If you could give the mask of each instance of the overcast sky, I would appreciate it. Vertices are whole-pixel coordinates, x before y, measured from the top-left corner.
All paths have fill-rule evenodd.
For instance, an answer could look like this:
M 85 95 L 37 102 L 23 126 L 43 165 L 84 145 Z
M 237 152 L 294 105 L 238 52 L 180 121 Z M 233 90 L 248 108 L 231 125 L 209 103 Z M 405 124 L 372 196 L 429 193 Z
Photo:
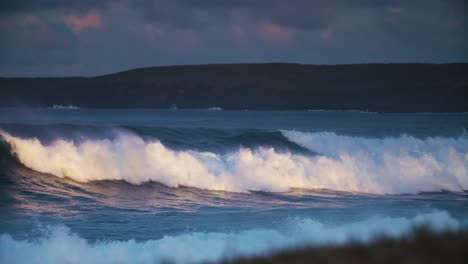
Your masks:
M 314 64 L 340 64 L 382 62 L 427 62 L 431 63 L 468 62 L 468 3 L 464 0 L 234 0 L 32 0 L 0 0 L 0 76 L 42 76 L 99 75 L 139 67 L 186 64 L 261 62 L 288 62 Z

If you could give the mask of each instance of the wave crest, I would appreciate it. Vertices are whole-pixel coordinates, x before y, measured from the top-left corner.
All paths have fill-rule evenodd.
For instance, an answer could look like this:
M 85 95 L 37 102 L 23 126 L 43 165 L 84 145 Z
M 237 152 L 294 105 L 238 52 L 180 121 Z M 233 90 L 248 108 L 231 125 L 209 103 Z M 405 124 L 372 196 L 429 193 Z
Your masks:
M 172 187 L 187 186 L 204 189 L 243 192 L 251 190 L 274 191 L 287 191 L 291 188 L 324 189 L 381 194 L 418 193 L 424 191 L 462 191 L 468 189 L 468 140 L 464 138 L 435 138 L 419 139 L 408 136 L 393 138 L 375 139 L 341 136 L 331 133 L 311 133 L 288 131 L 282 131 L 283 135 L 293 142 L 322 155 L 313 156 L 283 152 L 278 152 L 273 148 L 261 148 L 255 149 L 241 148 L 237 151 L 221 154 L 188 150 L 182 151 L 171 150 L 157 140 L 144 140 L 139 136 L 129 133 L 120 133 L 115 139 L 86 139 L 80 142 L 76 142 L 59 139 L 50 144 L 45 145 L 37 139 L 22 139 L 1 131 L 2 137 L 12 146 L 12 150 L 24 165 L 39 172 L 48 173 L 61 177 L 68 177 L 81 182 L 97 180 L 124 180 L 130 183 L 139 184 L 149 181 L 156 181 Z

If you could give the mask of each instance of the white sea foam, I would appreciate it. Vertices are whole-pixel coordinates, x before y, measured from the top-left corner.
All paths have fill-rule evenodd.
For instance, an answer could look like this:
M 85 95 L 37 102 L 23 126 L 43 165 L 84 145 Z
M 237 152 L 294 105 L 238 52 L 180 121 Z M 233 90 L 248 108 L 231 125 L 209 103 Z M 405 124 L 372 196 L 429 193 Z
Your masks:
M 206 109 L 209 110 L 216 111 L 220 111 L 223 109 L 220 107 L 213 106 L 215 107 L 210 107 Z
M 289 131 L 282 132 L 290 140 L 321 154 L 315 156 L 278 152 L 271 148 L 262 148 L 254 149 L 241 148 L 237 151 L 222 155 L 208 152 L 186 151 L 176 151 L 169 149 L 157 140 L 146 141 L 134 134 L 121 133 L 114 140 L 85 140 L 78 143 L 59 139 L 47 146 L 37 139 L 24 139 L 12 136 L 4 132 L 0 133 L 12 146 L 13 150 L 24 165 L 37 171 L 48 173 L 61 177 L 68 177 L 81 182 L 97 180 L 124 180 L 130 183 L 139 184 L 149 181 L 156 181 L 172 187 L 183 185 L 204 189 L 244 192 L 251 190 L 276 191 L 286 191 L 292 188 L 321 188 L 333 190 L 382 194 L 414 193 L 439 190 L 460 191 L 468 189 L 468 138 L 435 138 L 419 139 L 408 136 L 380 139 L 359 138 L 346 136 L 340 136 L 333 133 L 309 133 Z
M 42 237 L 31 240 L 17 240 L 6 234 L 0 235 L 0 263 L 51 263 L 159 263 L 165 261 L 180 263 L 214 261 L 229 257 L 267 254 L 276 250 L 309 245 L 340 244 L 348 242 L 349 240 L 367 242 L 375 236 L 384 234 L 391 237 L 399 237 L 406 234 L 416 225 L 426 225 L 431 227 L 436 231 L 455 230 L 459 228 L 459 223 L 444 211 L 435 211 L 431 213 L 422 214 L 412 218 L 399 218 L 376 216 L 362 221 L 333 226 L 325 225 L 320 222 L 307 218 L 293 219 L 283 226 L 276 229 L 254 229 L 233 233 L 189 233 L 176 236 L 166 236 L 160 239 L 138 242 L 134 240 L 124 241 L 100 241 L 92 243 L 72 232 L 64 226 L 55 226 L 46 228 Z
M 80 109 L 76 106 L 72 105 L 53 105 L 53 106 L 49 108 L 53 109 L 68 110 L 73 110 Z

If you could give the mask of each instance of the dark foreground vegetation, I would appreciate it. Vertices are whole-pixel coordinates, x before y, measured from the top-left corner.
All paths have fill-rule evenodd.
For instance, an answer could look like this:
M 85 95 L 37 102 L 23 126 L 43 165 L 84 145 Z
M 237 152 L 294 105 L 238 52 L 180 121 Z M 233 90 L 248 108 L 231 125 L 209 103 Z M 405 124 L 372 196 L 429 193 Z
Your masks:
M 352 243 L 348 245 L 301 249 L 293 251 L 288 251 L 269 256 L 256 257 L 225 261 L 226 264 L 236 264 L 247 263 L 251 264 L 272 263 L 314 263 L 318 264 L 325 263 L 350 263 L 354 264 L 379 263 L 387 263 L 391 264 L 400 263 L 417 264 L 446 263 L 454 264 L 468 262 L 468 232 L 436 234 L 430 232 L 425 229 L 415 230 L 414 234 L 406 238 L 398 239 L 380 238 L 367 245 L 360 243 Z
M 46 107 L 54 105 L 75 105 L 80 107 L 101 108 L 168 108 L 175 104 L 180 108 L 206 108 L 216 106 L 225 109 L 258 109 L 273 110 L 296 109 L 363 110 L 383 112 L 449 112 L 468 111 L 468 64 L 370 64 L 329 66 L 325 65 L 310 65 L 271 63 L 269 64 L 232 64 L 156 67 L 138 69 L 96 77 L 38 78 L 0 78 L 0 107 L 26 106 L 31 107 Z

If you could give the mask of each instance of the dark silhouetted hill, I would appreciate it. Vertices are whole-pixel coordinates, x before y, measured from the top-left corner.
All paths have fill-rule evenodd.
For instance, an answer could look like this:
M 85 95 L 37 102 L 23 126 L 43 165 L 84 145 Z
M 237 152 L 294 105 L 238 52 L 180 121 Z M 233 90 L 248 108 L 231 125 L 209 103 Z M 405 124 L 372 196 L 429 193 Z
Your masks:
M 370 64 L 348 65 L 309 65 L 274 63 L 266 64 L 228 64 L 156 67 L 137 69 L 96 77 L 38 78 L 0 78 L 0 107 L 23 106 L 44 107 L 56 104 L 95 108 L 167 108 L 174 104 L 181 108 L 204 108 L 216 106 L 226 109 L 310 109 L 363 110 L 385 112 L 447 112 L 468 111 L 468 64 Z

